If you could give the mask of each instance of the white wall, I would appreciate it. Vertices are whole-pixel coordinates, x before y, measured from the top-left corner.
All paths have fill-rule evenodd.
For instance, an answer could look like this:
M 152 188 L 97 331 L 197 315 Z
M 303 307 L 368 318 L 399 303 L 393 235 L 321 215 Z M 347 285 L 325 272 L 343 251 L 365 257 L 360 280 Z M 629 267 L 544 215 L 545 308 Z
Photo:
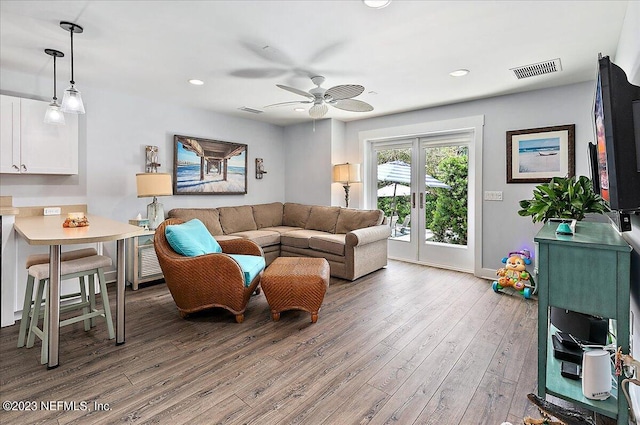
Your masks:
M 332 120 L 324 119 L 309 123 L 305 123 L 289 126 L 284 129 L 285 161 L 285 201 L 318 205 L 331 205 L 331 176 L 332 146 L 331 142 L 332 134 Z
M 342 164 L 347 162 L 354 163 L 358 163 L 357 156 L 353 161 L 348 157 L 346 150 L 347 148 L 345 136 L 346 128 L 346 123 L 332 119 L 331 153 L 331 165 Z M 342 184 L 338 183 L 331 183 L 331 205 L 345 207 L 345 192 Z M 358 190 L 361 184 L 352 184 L 350 191 L 350 197 Z
M 541 226 L 532 224 L 531 218 L 517 216 L 519 200 L 531 198 L 535 184 L 506 184 L 506 131 L 513 130 L 571 124 L 576 124 L 576 174 L 589 176 L 587 157 L 587 143 L 594 140 L 592 117 L 594 82 L 583 83 L 480 100 L 347 123 L 346 137 L 350 158 L 357 154 L 362 163 L 364 149 L 359 144 L 358 134 L 363 131 L 481 115 L 485 117 L 483 141 L 483 164 L 482 169 L 483 191 L 503 191 L 503 202 L 483 201 L 483 224 L 482 268 L 494 270 L 501 266 L 500 260 L 510 251 L 526 248 L 533 252 L 533 238 Z M 354 193 L 353 206 L 363 208 L 363 199 L 361 191 L 357 198 Z

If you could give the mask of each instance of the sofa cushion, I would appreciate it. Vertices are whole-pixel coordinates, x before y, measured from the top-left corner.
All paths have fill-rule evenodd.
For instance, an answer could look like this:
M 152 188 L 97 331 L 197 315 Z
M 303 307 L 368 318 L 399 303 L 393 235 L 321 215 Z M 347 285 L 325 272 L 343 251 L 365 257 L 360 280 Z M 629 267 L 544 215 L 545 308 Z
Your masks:
M 285 203 L 283 210 L 283 219 L 282 224 L 286 226 L 305 228 L 306 224 L 312 208 L 310 205 L 306 205 L 295 203 Z
M 258 256 L 237 254 L 229 254 L 239 265 L 242 270 L 244 277 L 244 286 L 249 287 L 254 278 L 264 269 L 266 264 L 265 260 L 262 256 Z
M 255 222 L 258 229 L 268 227 L 281 226 L 283 217 L 283 204 L 279 202 L 274 202 L 274 203 L 255 205 L 252 206 L 253 213 Z
M 301 248 L 309 248 L 309 241 L 311 237 L 315 236 L 319 236 L 328 235 L 327 233 L 315 230 L 308 230 L 295 230 L 285 233 L 281 235 L 281 245 L 285 246 L 289 246 Z
M 166 226 L 165 233 L 168 242 L 174 251 L 184 256 L 189 256 L 189 257 L 222 252 L 221 247 L 202 222 L 198 219 L 193 219 L 184 223 Z
M 309 241 L 309 248 L 319 251 L 325 252 L 341 256 L 345 256 L 345 240 L 346 234 L 331 234 L 333 235 L 312 236 Z
M 256 230 L 251 230 L 253 231 L 238 232 L 228 235 L 231 236 L 238 236 L 253 241 L 261 247 L 263 247 L 280 244 L 280 233 L 276 231 Z
M 342 208 L 337 220 L 335 233 L 341 234 L 342 233 L 347 233 L 353 230 L 374 226 L 381 224 L 384 218 L 383 212 L 380 210 L 362 210 Z
M 241 239 L 243 238 L 239 236 L 225 235 L 216 235 L 215 238 L 218 242 L 223 241 L 234 240 Z
M 331 233 L 335 233 L 336 224 L 340 211 L 340 207 L 316 206 L 312 206 L 309 216 L 306 223 L 305 229 L 322 231 Z
M 303 230 L 303 229 L 299 227 L 285 226 L 276 226 L 272 227 L 268 227 L 260 229 L 260 230 L 269 231 L 275 231 L 281 234 L 286 233 L 290 231 L 297 230 Z
M 197 218 L 202 221 L 211 234 L 215 236 L 222 235 L 223 231 L 219 219 L 219 211 L 214 208 L 176 208 L 178 209 L 173 209 L 168 212 L 168 218 L 178 218 L 187 221 Z
M 255 220 L 254 220 L 252 207 L 248 205 L 243 206 L 229 207 L 223 207 L 219 208 L 220 219 L 220 223 L 225 234 L 228 234 L 245 231 L 255 230 L 257 229 Z

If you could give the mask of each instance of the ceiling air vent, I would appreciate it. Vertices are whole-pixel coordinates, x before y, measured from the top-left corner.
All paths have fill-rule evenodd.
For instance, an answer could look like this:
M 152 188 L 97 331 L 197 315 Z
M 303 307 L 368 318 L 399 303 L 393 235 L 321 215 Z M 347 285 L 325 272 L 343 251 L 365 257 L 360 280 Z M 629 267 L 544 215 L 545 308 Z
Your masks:
M 243 107 L 245 106 L 238 108 L 239 110 L 255 114 L 259 114 L 263 113 L 263 111 L 255 109 L 248 107 Z
M 562 70 L 561 62 L 559 58 L 555 59 L 542 62 L 523 66 L 511 69 L 515 76 L 519 79 L 542 75 L 550 73 L 557 72 Z

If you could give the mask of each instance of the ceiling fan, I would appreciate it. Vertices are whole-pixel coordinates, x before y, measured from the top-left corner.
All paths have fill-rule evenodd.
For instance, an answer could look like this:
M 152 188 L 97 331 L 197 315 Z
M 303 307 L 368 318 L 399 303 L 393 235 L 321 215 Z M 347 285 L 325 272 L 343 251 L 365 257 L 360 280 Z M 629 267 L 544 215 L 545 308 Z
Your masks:
M 308 100 L 291 101 L 273 104 L 265 106 L 264 108 L 297 104 L 314 104 L 309 110 L 309 114 L 312 118 L 317 119 L 322 118 L 328 111 L 328 104 L 342 110 L 354 112 L 368 112 L 374 109 L 370 104 L 353 98 L 361 94 L 364 90 L 364 86 L 351 84 L 335 86 L 327 89 L 321 87 L 326 78 L 320 76 L 312 76 L 311 81 L 317 86 L 307 92 L 293 87 L 277 84 L 277 87 L 308 98 Z

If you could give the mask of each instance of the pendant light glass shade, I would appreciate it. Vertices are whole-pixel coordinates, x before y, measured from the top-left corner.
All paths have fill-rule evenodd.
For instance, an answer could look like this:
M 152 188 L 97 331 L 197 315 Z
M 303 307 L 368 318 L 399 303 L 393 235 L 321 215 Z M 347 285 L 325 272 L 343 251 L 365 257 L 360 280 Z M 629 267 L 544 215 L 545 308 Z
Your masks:
M 64 92 L 62 103 L 62 111 L 66 113 L 85 114 L 85 109 L 82 101 L 81 94 L 72 83 Z
M 57 101 L 53 101 L 49 106 L 45 114 L 44 122 L 48 124 L 65 125 L 65 119 L 64 114 L 61 109 Z
M 70 86 L 65 90 L 61 107 L 64 113 L 85 114 L 85 110 L 81 96 L 81 93 L 75 88 L 74 73 L 74 64 L 73 33 L 83 33 L 83 28 L 80 26 L 71 22 L 61 21 L 60 26 L 64 29 L 70 32 L 71 44 L 71 75 Z
M 45 112 L 44 122 L 48 124 L 61 125 L 65 125 L 65 118 L 60 106 L 57 101 L 56 78 L 56 58 L 65 56 L 62 52 L 52 49 L 45 49 L 45 53 L 53 57 L 53 89 L 54 87 L 52 101 L 47 109 L 46 114 Z

